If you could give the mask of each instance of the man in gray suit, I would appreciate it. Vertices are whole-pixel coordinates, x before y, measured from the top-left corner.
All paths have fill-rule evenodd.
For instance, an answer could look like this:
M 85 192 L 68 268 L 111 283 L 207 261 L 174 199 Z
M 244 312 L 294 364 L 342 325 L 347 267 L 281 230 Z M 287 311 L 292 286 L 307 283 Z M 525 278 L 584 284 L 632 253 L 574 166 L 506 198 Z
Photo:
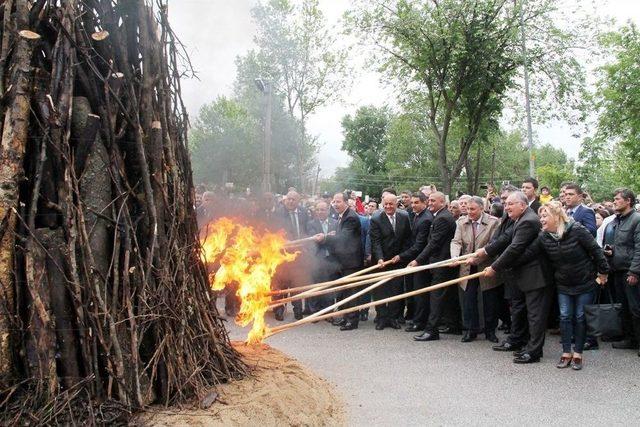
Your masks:
M 527 196 L 521 192 L 514 192 L 507 198 L 506 210 L 510 218 L 514 223 L 510 239 L 504 243 L 494 242 L 477 251 L 476 255 L 483 257 L 497 257 L 490 266 L 484 270 L 487 277 L 493 277 L 498 273 L 505 273 L 515 285 L 512 297 L 512 329 L 507 341 L 492 348 L 497 351 L 515 351 L 514 363 L 537 363 L 541 357 L 544 344 L 548 308 L 552 302 L 553 289 L 547 284 L 540 259 L 520 259 L 522 255 L 530 244 L 536 239 L 541 229 L 541 224 L 537 214 L 529 207 Z M 527 338 L 527 324 L 530 332 Z

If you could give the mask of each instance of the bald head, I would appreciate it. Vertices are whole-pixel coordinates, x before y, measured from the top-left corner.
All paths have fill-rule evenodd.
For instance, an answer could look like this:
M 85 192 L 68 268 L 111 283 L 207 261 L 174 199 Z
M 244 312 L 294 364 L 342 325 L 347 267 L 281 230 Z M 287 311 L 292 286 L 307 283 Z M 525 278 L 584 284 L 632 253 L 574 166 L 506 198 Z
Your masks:
M 436 213 L 445 207 L 446 202 L 445 195 L 441 192 L 436 191 L 429 194 L 428 208 L 432 213 Z
M 298 207 L 300 200 L 300 195 L 295 191 L 289 191 L 285 197 L 284 202 L 285 207 L 290 211 L 295 211 Z
M 386 193 L 382 198 L 382 200 L 383 208 L 386 214 L 390 216 L 394 215 L 397 209 L 397 196 L 394 195 L 390 193 Z

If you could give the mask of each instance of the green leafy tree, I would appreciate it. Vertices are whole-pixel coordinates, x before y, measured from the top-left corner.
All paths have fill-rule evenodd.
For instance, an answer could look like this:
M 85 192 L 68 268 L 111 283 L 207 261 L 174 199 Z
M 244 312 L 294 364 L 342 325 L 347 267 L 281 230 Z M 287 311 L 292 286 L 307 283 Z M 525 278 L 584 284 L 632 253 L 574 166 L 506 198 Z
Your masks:
M 536 29 L 539 38 L 547 42 L 546 49 L 535 49 L 527 64 L 534 75 L 538 72 L 553 81 L 554 100 L 563 100 L 578 92 L 575 87 L 582 82 L 580 65 L 569 58 L 573 36 L 553 26 L 553 21 L 550 17 L 554 7 L 551 1 L 512 2 L 488 0 L 470 0 L 417 1 L 399 0 L 384 2 L 360 0 L 350 15 L 351 27 L 378 48 L 380 64 L 388 79 L 397 84 L 410 102 L 422 105 L 425 127 L 431 132 L 437 148 L 439 173 L 445 192 L 450 193 L 455 182 L 469 163 L 469 154 L 473 145 L 481 136 L 483 128 L 489 127 L 500 117 L 505 99 L 511 90 L 517 89 L 519 73 L 524 63 L 521 46 L 520 16 L 527 27 Z M 555 79 L 566 78 L 559 84 Z M 556 73 L 547 73 L 551 69 L 555 69 Z
M 343 130 L 344 138 L 341 148 L 354 158 L 359 160 L 362 164 L 364 172 L 375 174 L 386 171 L 385 161 L 391 115 L 387 108 L 379 108 L 372 106 L 363 106 L 358 109 L 353 116 L 349 115 L 345 116 L 341 122 Z
M 256 119 L 238 102 L 224 97 L 220 97 L 213 102 L 205 105 L 201 108 L 190 135 L 189 141 L 195 180 L 218 184 L 231 182 L 240 187 L 249 187 L 260 181 L 262 152 Z
M 298 187 L 304 191 L 313 170 L 315 159 L 315 140 L 309 137 L 306 130 L 307 120 L 317 109 L 337 99 L 343 87 L 347 70 L 347 49 L 337 50 L 337 39 L 327 24 L 317 0 L 302 0 L 298 2 L 291 2 L 287 0 L 269 0 L 258 5 L 251 11 L 258 28 L 258 34 L 255 39 L 261 60 L 271 68 L 271 81 L 278 93 L 282 94 L 288 113 L 297 120 L 299 128 L 299 136 L 295 146 Z

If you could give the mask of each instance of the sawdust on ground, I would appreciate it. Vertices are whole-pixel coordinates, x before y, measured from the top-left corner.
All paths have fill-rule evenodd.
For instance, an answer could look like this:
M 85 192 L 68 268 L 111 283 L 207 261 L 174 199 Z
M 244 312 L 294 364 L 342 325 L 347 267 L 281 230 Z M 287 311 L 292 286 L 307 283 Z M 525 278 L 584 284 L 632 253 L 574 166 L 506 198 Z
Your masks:
M 342 426 L 346 424 L 344 406 L 333 385 L 313 373 L 292 358 L 264 344 L 257 346 L 247 346 L 243 343 L 234 342 L 234 346 L 239 350 L 252 372 L 252 376 L 217 387 L 218 399 L 207 409 L 188 409 L 182 410 L 162 408 L 153 408 L 138 417 L 136 424 L 152 426 L 317 426 Z

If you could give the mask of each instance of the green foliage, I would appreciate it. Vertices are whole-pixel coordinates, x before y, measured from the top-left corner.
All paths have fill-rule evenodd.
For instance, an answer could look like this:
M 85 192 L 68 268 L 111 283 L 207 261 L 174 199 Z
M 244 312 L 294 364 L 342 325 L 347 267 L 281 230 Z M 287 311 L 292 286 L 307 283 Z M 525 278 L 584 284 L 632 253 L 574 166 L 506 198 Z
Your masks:
M 593 102 L 598 109 L 599 114 L 595 136 L 583 140 L 579 158 L 581 164 L 577 171 L 581 181 L 596 200 L 601 199 L 611 199 L 613 189 L 623 186 L 638 190 L 640 186 L 640 86 L 640 36 L 634 24 L 629 24 L 618 31 L 605 33 L 600 39 L 602 48 L 611 55 L 609 63 L 602 67 Z
M 341 120 L 344 136 L 342 148 L 346 152 L 361 163 L 364 171 L 373 174 L 386 171 L 385 161 L 390 121 L 390 113 L 387 108 L 378 108 L 371 106 L 365 106 L 359 108 L 353 116 L 347 115 Z
M 604 76 L 600 84 L 596 95 L 599 99 L 599 106 L 602 110 L 599 122 L 599 130 L 605 138 L 620 141 L 627 149 L 636 161 L 640 159 L 640 36 L 634 24 L 629 24 L 617 32 L 610 32 L 602 37 L 602 47 L 613 54 L 613 61 L 603 67 Z
M 299 128 L 299 135 L 293 148 L 296 156 L 297 181 L 296 186 L 304 190 L 313 174 L 317 149 L 314 138 L 308 136 L 306 130 L 307 118 L 319 108 L 337 99 L 345 83 L 348 49 L 337 50 L 337 39 L 328 26 L 319 5 L 318 0 L 302 0 L 298 2 L 292 2 L 285 0 L 268 0 L 257 5 L 252 11 L 258 33 L 255 39 L 258 49 L 257 58 L 262 65 L 265 75 L 256 77 L 268 77 L 278 95 L 282 97 L 288 113 L 297 121 Z
M 201 108 L 189 138 L 195 181 L 222 184 L 232 182 L 240 188 L 252 186 L 260 180 L 262 160 L 262 149 L 258 132 L 258 123 L 239 102 L 221 97 L 212 103 L 205 105 Z
M 584 80 L 581 67 L 571 56 L 571 46 L 577 36 L 554 27 L 551 15 L 554 9 L 552 0 L 509 2 L 489 0 L 467 0 L 419 1 L 399 0 L 384 2 L 372 0 L 360 0 L 348 16 L 351 29 L 378 48 L 378 63 L 390 81 L 396 84 L 403 94 L 401 101 L 407 111 L 420 112 L 421 121 L 417 127 L 430 133 L 435 146 L 434 154 L 437 160 L 437 169 L 445 192 L 451 192 L 457 179 L 472 169 L 470 153 L 487 153 L 488 135 L 501 115 L 505 99 L 517 88 L 521 70 L 525 62 L 522 55 L 520 17 L 528 28 L 535 28 L 531 54 L 527 65 L 542 87 L 547 80 L 545 94 L 556 102 L 571 104 Z M 484 146 L 471 150 L 476 142 L 481 142 Z M 539 40 L 545 40 L 545 49 L 540 48 Z

